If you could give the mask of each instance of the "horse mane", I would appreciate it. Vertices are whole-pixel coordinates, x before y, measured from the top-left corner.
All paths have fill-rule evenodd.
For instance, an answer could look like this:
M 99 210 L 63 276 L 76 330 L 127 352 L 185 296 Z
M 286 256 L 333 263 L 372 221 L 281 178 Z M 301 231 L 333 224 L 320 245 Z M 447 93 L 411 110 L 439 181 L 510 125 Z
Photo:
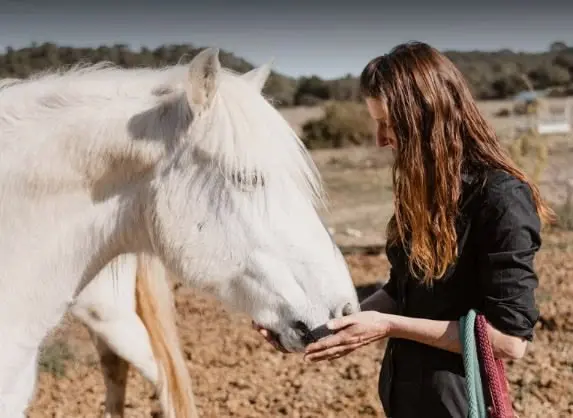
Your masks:
M 260 178 L 269 189 L 278 190 L 284 185 L 285 196 L 292 192 L 292 185 L 315 203 L 324 203 L 324 194 L 319 173 L 305 146 L 289 124 L 278 111 L 261 93 L 257 91 L 247 82 L 226 69 L 221 75 L 218 90 L 219 94 L 215 96 L 213 105 L 203 122 L 195 121 L 194 126 L 198 129 L 204 129 L 206 124 L 212 128 L 212 134 L 207 141 L 195 141 L 194 146 L 212 155 L 216 155 L 226 178 L 240 178 L 247 179 Z M 208 138 L 198 134 L 197 138 Z
M 143 130 L 138 136 L 150 135 L 151 131 L 162 133 L 190 134 L 195 157 L 207 155 L 219 164 L 224 176 L 228 179 L 262 177 L 267 186 L 277 188 L 279 184 L 294 186 L 315 204 L 324 202 L 325 196 L 319 173 L 304 144 L 280 113 L 265 97 L 238 74 L 228 68 L 222 68 L 219 77 L 218 90 L 208 111 L 195 116 L 187 100 L 185 84 L 188 80 L 188 66 L 180 64 L 156 68 L 123 68 L 107 61 L 95 64 L 82 63 L 66 68 L 54 68 L 33 74 L 28 79 L 6 83 L 11 87 L 0 90 L 0 113 L 4 113 L 4 124 L 10 114 L 15 121 L 33 117 L 35 111 L 41 113 L 57 111 L 66 107 L 111 104 L 122 100 L 141 103 L 142 114 L 131 115 L 128 125 L 137 117 Z M 177 123 L 181 126 L 169 126 Z
M 0 79 L 0 90 L 6 88 L 23 82 L 24 80 L 16 78 L 2 78 L 4 79 Z

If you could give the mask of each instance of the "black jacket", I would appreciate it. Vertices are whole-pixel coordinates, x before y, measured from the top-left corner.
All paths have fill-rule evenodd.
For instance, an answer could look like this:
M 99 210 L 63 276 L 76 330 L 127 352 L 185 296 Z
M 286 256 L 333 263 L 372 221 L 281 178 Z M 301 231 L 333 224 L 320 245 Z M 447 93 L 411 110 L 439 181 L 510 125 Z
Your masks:
M 399 315 L 439 320 L 457 320 L 471 308 L 481 311 L 493 326 L 507 334 L 532 339 L 533 329 L 539 315 L 533 294 L 538 282 L 533 265 L 534 256 L 540 247 L 540 221 L 536 213 L 530 187 L 503 171 L 495 170 L 483 176 L 464 176 L 461 211 L 457 224 L 459 255 L 457 262 L 447 272 L 444 278 L 435 282 L 432 287 L 423 286 L 409 275 L 404 249 L 397 246 L 387 248 L 386 252 L 391 265 L 390 277 L 384 289 L 397 301 Z M 379 392 L 386 415 L 390 418 L 423 417 L 466 417 L 468 409 L 462 356 L 408 340 L 389 339 L 379 379 Z

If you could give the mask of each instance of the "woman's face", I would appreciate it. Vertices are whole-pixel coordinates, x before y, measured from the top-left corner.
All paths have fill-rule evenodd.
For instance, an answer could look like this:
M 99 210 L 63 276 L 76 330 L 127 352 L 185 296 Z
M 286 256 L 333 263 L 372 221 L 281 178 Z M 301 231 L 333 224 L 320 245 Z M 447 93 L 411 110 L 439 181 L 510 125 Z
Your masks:
M 397 138 L 391 124 L 386 106 L 384 104 L 381 100 L 373 98 L 366 98 L 365 100 L 370 116 L 376 123 L 376 146 L 383 148 L 389 146 L 395 151 L 397 147 Z

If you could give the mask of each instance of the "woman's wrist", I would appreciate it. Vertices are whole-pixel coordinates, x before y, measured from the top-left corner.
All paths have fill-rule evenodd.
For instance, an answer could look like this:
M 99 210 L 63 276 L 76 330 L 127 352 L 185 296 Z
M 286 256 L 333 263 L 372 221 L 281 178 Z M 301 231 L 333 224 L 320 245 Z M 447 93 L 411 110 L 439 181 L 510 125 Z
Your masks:
M 386 319 L 388 326 L 388 337 L 404 339 L 410 340 L 457 353 L 461 351 L 459 336 L 458 325 L 458 321 L 439 321 L 420 318 L 415 318 L 397 315 L 386 315 Z
M 407 333 L 405 331 L 407 328 L 406 324 L 409 318 L 403 316 L 392 314 L 383 314 L 388 325 L 388 337 L 393 338 L 405 338 Z

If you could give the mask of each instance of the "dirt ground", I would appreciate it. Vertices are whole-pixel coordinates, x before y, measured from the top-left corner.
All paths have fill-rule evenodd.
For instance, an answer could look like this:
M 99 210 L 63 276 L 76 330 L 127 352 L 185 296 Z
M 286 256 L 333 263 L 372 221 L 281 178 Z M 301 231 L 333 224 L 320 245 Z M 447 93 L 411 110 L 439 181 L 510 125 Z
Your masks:
M 373 344 L 336 361 L 313 364 L 304 363 L 299 355 L 278 353 L 251 330 L 249 318 L 229 312 L 210 297 L 181 287 L 176 290 L 178 323 L 190 373 L 193 379 L 196 397 L 202 417 L 307 417 L 383 417 L 376 389 L 379 369 L 385 343 Z M 541 282 L 538 297 L 542 317 L 536 331 L 536 338 L 524 359 L 507 366 L 515 408 L 520 417 L 568 417 L 573 415 L 573 280 L 573 232 L 548 236 L 537 262 Z M 58 341 L 68 341 L 75 359 L 68 360 L 62 378 L 46 371 L 40 374 L 38 391 L 28 418 L 101 417 L 103 397 L 102 377 L 85 329 L 71 321 L 59 336 Z M 158 407 L 150 385 L 132 370 L 128 386 L 126 418 L 153 417 Z M 347 256 L 357 286 L 372 283 L 387 274 L 388 264 L 383 256 Z
M 245 315 L 230 312 L 210 296 L 179 286 L 175 291 L 178 315 L 178 326 L 201 417 L 290 417 L 295 418 L 384 417 L 377 394 L 377 382 L 380 364 L 384 351 L 384 342 L 373 344 L 339 360 L 316 364 L 306 364 L 299 355 L 278 353 L 250 328 L 250 319 Z M 537 296 L 542 315 L 536 330 L 536 337 L 524 359 L 507 365 L 515 409 L 520 417 L 573 417 L 573 261 L 573 231 L 545 234 L 543 248 L 537 259 L 540 287 Z M 314 156 L 324 177 L 333 208 L 324 216 L 339 245 L 374 244 L 383 242 L 384 225 L 391 211 L 391 194 L 388 163 L 391 157 L 388 153 L 367 148 L 350 150 L 314 152 Z M 94 350 L 85 328 L 71 318 L 67 318 L 46 347 L 36 395 L 28 414 L 28 418 L 101 418 L 104 396 L 103 380 Z M 571 158 L 573 152 L 567 140 L 556 140 L 553 144 L 549 164 L 541 180 L 542 192 L 557 201 L 562 199 L 563 182 L 573 177 Z M 158 403 L 149 384 L 136 372 L 131 369 L 127 397 L 126 418 L 157 417 Z M 386 278 L 389 264 L 383 255 L 348 255 L 347 259 L 356 285 L 365 286 Z

